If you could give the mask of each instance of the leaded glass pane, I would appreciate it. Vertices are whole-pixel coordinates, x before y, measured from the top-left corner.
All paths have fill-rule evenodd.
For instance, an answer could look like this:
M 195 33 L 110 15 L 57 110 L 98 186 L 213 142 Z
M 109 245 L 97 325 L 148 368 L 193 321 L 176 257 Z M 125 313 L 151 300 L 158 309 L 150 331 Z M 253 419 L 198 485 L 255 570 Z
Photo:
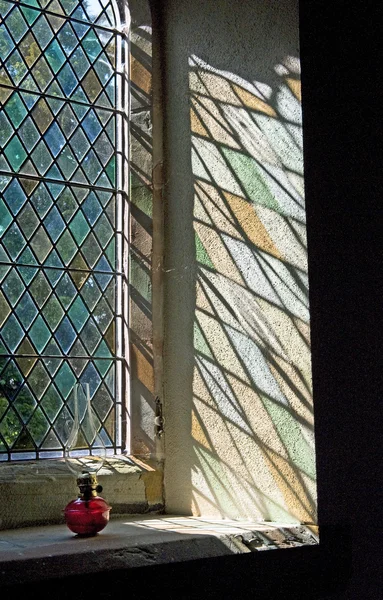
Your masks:
M 116 69 L 122 72 L 123 66 L 118 61 L 124 40 L 118 32 L 119 20 L 109 0 L 33 0 L 20 3 L 1 0 L 0 8 L 0 254 L 0 452 L 13 457 L 44 449 L 63 454 L 63 423 L 72 417 L 71 399 L 75 383 L 89 383 L 93 403 L 100 426 L 100 433 L 107 447 L 116 450 L 116 401 L 121 402 L 121 391 L 116 382 L 117 340 L 117 289 L 122 289 L 122 273 L 116 270 L 116 258 L 122 255 L 121 234 L 116 227 L 116 169 L 120 168 L 122 149 L 116 126 L 117 111 L 121 106 L 122 90 L 116 89 Z

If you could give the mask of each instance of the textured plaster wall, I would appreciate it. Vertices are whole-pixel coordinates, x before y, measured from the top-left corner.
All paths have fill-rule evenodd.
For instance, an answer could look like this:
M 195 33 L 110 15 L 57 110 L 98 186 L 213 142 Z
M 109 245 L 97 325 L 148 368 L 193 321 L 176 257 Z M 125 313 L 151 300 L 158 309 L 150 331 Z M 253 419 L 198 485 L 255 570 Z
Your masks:
M 316 522 L 314 427 L 311 385 L 310 342 L 301 117 L 301 103 L 297 1 L 245 1 L 240 3 L 172 0 L 165 2 L 166 114 L 165 313 L 165 495 L 167 511 L 196 514 Z

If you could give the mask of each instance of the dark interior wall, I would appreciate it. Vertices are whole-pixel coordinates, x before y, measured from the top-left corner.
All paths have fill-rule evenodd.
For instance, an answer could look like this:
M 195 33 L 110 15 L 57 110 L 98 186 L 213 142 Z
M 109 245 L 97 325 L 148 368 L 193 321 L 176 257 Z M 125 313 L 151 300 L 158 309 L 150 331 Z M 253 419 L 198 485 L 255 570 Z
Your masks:
M 381 168 L 378 154 L 381 147 L 381 92 L 379 88 L 381 54 L 378 44 L 381 33 L 381 3 L 368 1 L 352 3 L 343 1 L 305 0 L 300 6 L 306 196 L 307 200 L 313 361 L 318 479 L 319 520 L 321 531 L 320 546 L 251 554 L 191 563 L 107 573 L 89 578 L 75 579 L 28 588 L 28 593 L 35 591 L 39 597 L 84 598 L 93 595 L 103 598 L 129 597 L 134 598 L 208 599 L 273 598 L 289 599 L 374 600 L 382 596 L 381 563 L 381 411 L 379 397 L 382 383 L 381 334 L 382 281 Z M 241 2 L 231 3 L 230 11 L 241 11 Z

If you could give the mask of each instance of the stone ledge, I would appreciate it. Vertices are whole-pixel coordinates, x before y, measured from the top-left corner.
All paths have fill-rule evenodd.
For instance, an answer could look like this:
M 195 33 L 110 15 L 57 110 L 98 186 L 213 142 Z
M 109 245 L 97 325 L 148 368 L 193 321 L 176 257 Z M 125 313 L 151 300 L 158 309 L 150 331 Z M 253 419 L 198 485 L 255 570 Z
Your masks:
M 267 550 L 318 544 L 318 535 L 307 527 L 297 524 L 222 520 L 192 517 L 168 516 L 147 516 L 120 517 L 112 519 L 104 530 L 93 538 L 80 538 L 71 533 L 65 525 L 21 529 L 0 532 L 0 586 L 6 586 L 46 580 L 74 575 L 98 573 L 104 571 L 149 566 Z
M 0 464 L 0 530 L 64 523 L 63 510 L 67 503 L 78 495 L 75 477 L 69 472 L 64 460 L 43 460 L 36 461 Z M 112 515 L 145 513 L 162 510 L 162 474 L 161 465 L 141 461 L 134 457 L 117 456 L 108 458 L 98 476 L 99 482 L 104 487 L 102 495 L 112 507 Z

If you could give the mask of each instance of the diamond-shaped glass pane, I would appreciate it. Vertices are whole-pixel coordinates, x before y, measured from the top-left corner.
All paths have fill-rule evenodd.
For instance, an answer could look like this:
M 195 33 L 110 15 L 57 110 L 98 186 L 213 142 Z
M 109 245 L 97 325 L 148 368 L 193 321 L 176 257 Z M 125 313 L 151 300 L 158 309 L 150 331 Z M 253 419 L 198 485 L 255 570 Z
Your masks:
M 116 114 L 114 110 L 116 81 L 115 71 L 116 53 L 123 51 L 121 37 L 115 31 L 114 15 L 108 0 L 81 2 L 77 0 L 27 0 L 19 4 L 0 0 L 1 17 L 0 32 L 0 250 L 0 390 L 4 402 L 0 401 L 0 452 L 9 451 L 20 454 L 41 449 L 62 452 L 65 441 L 63 422 L 72 416 L 65 405 L 76 382 L 89 383 L 100 425 L 100 433 L 108 446 L 112 446 L 116 427 L 113 408 L 115 389 L 113 352 L 115 348 L 115 287 L 112 267 L 115 263 L 115 206 L 108 188 L 113 192 L 116 179 Z

